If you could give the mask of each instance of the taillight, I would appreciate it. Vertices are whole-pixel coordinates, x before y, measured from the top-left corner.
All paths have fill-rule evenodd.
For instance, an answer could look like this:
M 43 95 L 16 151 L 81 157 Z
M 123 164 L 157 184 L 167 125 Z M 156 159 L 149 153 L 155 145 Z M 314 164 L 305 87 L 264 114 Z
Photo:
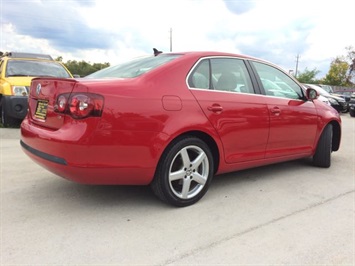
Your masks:
M 92 116 L 97 117 L 101 116 L 103 108 L 104 99 L 102 95 L 87 93 L 75 93 L 70 95 L 68 94 L 63 94 L 58 96 L 57 101 L 55 107 L 55 111 L 59 113 L 65 113 L 71 115 L 73 118 L 80 119 Z

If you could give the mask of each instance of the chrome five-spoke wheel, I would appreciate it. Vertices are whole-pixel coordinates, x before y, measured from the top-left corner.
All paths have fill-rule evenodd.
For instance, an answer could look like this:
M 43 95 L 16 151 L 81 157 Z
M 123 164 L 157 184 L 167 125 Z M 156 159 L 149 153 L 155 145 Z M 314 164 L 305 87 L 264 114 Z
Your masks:
M 207 181 L 209 173 L 209 161 L 207 156 L 205 152 L 200 147 L 191 145 L 183 148 L 178 152 L 171 163 L 169 173 L 169 181 L 170 187 L 173 193 L 179 198 L 184 199 L 192 198 L 199 194 L 204 187 Z
M 172 204 L 178 206 L 188 206 L 198 201 L 206 192 L 213 175 L 213 161 L 211 152 L 206 143 L 199 139 L 194 137 L 187 137 L 179 140 L 169 146 L 163 155 L 158 167 L 156 175 L 152 183 L 152 189 L 159 198 Z

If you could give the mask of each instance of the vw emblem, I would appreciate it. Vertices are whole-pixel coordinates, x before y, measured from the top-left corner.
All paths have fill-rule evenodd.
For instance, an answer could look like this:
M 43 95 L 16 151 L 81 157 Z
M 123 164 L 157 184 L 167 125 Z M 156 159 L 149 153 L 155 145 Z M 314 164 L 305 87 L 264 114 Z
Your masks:
M 39 83 L 36 88 L 36 94 L 39 95 L 41 91 L 41 84 Z

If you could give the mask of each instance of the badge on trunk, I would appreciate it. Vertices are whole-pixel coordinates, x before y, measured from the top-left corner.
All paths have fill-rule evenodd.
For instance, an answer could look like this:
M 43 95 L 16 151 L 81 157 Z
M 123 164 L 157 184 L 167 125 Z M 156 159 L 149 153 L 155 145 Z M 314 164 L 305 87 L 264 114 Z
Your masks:
M 37 96 L 40 94 L 41 90 L 41 84 L 39 83 L 36 88 L 36 92 Z

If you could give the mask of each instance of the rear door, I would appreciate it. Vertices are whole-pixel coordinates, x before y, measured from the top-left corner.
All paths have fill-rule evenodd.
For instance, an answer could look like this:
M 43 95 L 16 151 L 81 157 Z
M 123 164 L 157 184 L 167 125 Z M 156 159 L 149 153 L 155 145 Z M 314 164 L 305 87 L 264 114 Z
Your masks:
M 201 60 L 194 70 L 190 74 L 188 80 L 189 86 L 191 91 L 199 103 L 203 111 L 220 136 L 224 149 L 226 163 L 232 163 L 250 161 L 264 158 L 266 146 L 269 135 L 269 114 L 268 107 L 265 102 L 265 97 L 255 93 L 253 84 L 246 66 L 244 60 L 235 58 L 210 58 Z
M 264 89 L 267 106 L 270 116 L 270 135 L 266 151 L 266 158 L 270 158 L 298 154 L 311 154 L 315 141 L 317 126 L 317 112 L 314 103 L 305 99 L 303 90 L 296 82 L 282 71 L 270 65 L 259 62 L 251 62 L 251 65 L 255 71 L 261 88 Z

